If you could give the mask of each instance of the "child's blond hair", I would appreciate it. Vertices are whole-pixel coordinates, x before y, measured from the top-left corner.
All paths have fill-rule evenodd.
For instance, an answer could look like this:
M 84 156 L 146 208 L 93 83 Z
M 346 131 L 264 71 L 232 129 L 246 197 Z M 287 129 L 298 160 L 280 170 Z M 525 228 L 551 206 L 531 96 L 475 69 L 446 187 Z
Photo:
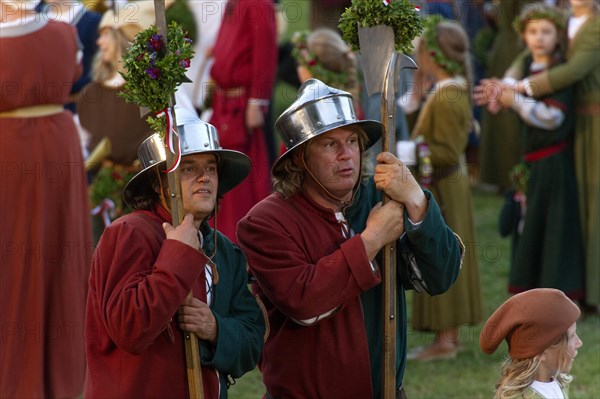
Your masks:
M 494 399 L 508 399 L 521 397 L 524 391 L 532 384 L 541 363 L 541 353 L 532 358 L 522 359 L 514 359 L 509 357 L 503 362 L 500 380 L 497 384 Z M 567 332 L 561 336 L 558 342 L 551 346 L 550 348 L 560 347 L 560 358 L 562 359 L 559 371 L 554 378 L 562 389 L 572 381 L 572 376 L 568 374 L 559 372 L 565 369 L 566 364 L 569 360 L 567 354 L 567 349 L 569 340 Z

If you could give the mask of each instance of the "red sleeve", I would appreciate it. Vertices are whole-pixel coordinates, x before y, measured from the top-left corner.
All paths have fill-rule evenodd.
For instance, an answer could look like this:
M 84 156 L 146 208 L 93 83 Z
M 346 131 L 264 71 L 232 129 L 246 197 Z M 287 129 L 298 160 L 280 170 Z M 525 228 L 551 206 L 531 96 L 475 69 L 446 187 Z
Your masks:
M 204 277 L 203 267 L 207 259 L 201 252 L 175 240 L 161 240 L 165 237 L 150 237 L 152 233 L 126 222 L 111 226 L 104 233 L 94 256 L 90 292 L 96 294 L 103 322 L 111 338 L 121 349 L 134 354 L 142 353 L 163 330 L 193 286 Z
M 243 13 L 249 21 L 252 44 L 252 74 L 253 78 L 250 90 L 250 98 L 265 99 L 271 99 L 272 95 L 277 64 L 277 43 L 276 32 L 275 11 L 272 0 L 253 0 L 244 5 L 252 8 Z M 256 14 L 256 18 L 251 17 Z
M 281 225 L 266 218 L 249 216 L 238 223 L 238 241 L 247 257 L 250 269 L 265 293 L 277 308 L 289 317 L 299 320 L 311 319 L 340 306 L 352 298 L 380 283 L 380 274 L 373 274 L 361 237 L 357 235 L 341 244 L 338 249 L 332 251 L 329 255 L 323 256 L 314 261 L 312 259 L 318 257 L 319 250 L 299 232 L 285 231 Z M 318 238 L 313 242 L 320 242 L 322 248 L 329 239 L 323 236 Z M 319 228 L 311 228 L 311 235 L 318 235 Z

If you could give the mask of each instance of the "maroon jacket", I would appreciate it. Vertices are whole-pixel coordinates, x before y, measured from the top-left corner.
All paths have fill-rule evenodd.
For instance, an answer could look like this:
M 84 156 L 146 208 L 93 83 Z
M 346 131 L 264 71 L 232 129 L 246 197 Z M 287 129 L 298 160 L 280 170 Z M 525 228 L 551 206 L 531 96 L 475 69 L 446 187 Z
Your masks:
M 238 237 L 242 248 L 246 253 L 251 271 L 259 283 L 254 288 L 264 302 L 269 315 L 270 334 L 264 348 L 260 365 L 266 387 L 275 398 L 371 398 L 370 359 L 361 303 L 360 294 L 380 283 L 380 273 L 373 274 L 361 237 L 357 235 L 347 240 L 343 237 L 340 226 L 331 210 L 321 207 L 302 194 L 297 194 L 284 201 L 278 194 L 273 194 L 256 206 L 238 226 Z M 316 317 L 338 307 L 338 313 L 311 326 L 303 326 L 293 320 L 304 320 Z
M 204 266 L 207 260 L 203 253 L 175 240 L 165 240 L 162 222 L 171 220 L 170 216 L 162 207 L 160 213 L 137 211 L 115 221 L 104 233 L 94 256 L 90 281 L 86 315 L 86 353 L 88 367 L 85 386 L 85 397 L 89 399 L 96 398 L 188 398 L 188 391 L 182 335 L 172 318 L 188 293 L 193 289 L 194 297 L 206 300 Z M 219 387 L 217 372 L 203 367 L 203 383 L 206 398 L 217 398 Z
M 265 385 L 272 397 L 279 399 L 332 398 L 363 399 L 381 398 L 382 332 L 383 289 L 379 271 L 371 266 L 360 235 L 346 239 L 333 211 L 318 204 L 301 192 L 284 199 L 277 192 L 257 204 L 238 225 L 238 240 L 247 257 L 249 267 L 258 282 L 254 288 L 264 302 L 270 320 L 270 332 L 264 347 L 260 365 Z M 447 226 L 431 193 L 425 192 L 429 205 L 426 216 L 418 226 L 411 224 L 405 214 L 405 233 L 398 241 L 397 260 L 398 264 L 396 316 L 396 387 L 401 388 L 404 373 L 407 335 L 405 289 L 412 287 L 405 276 L 406 264 L 401 254 L 408 247 L 417 261 L 431 295 L 445 292 L 457 278 L 460 268 L 462 253 L 459 240 Z M 382 199 L 372 179 L 361 185 L 352 205 L 345 210 L 346 219 L 355 234 L 363 233 L 371 209 Z

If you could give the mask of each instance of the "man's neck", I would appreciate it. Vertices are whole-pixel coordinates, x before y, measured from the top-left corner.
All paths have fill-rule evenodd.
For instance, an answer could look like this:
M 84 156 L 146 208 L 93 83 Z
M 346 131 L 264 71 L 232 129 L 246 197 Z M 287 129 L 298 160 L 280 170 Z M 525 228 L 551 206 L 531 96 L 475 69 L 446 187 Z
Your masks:
M 303 192 L 319 205 L 323 207 L 331 209 L 335 212 L 339 212 L 345 204 L 342 202 L 335 199 L 331 196 L 326 194 L 323 188 L 305 182 L 303 186 Z M 350 201 L 352 197 L 352 191 L 342 198 L 343 201 Z

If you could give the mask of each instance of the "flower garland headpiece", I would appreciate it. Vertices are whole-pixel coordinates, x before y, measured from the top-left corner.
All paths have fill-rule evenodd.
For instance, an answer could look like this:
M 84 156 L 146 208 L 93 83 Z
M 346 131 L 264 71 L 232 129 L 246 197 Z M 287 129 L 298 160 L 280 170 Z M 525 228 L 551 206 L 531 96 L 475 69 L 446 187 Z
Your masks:
M 420 7 L 414 5 L 408 0 L 381 1 L 373 0 L 352 0 L 352 4 L 345 10 L 340 19 L 339 28 L 342 33 L 342 37 L 350 46 L 353 51 L 360 51 L 358 32 L 358 26 L 363 27 L 374 27 L 380 25 L 386 25 L 392 27 L 394 32 L 395 48 L 400 53 L 409 54 L 413 51 L 412 40 L 421 33 L 423 26 L 422 18 L 419 12 Z
M 314 52 L 309 49 L 308 44 L 308 37 L 311 32 L 305 31 L 297 31 L 292 36 L 291 41 L 294 46 L 292 51 L 292 55 L 296 61 L 300 66 L 306 67 L 312 76 L 326 83 L 331 86 L 344 90 L 348 90 L 350 85 L 350 79 L 346 72 L 335 72 L 324 67 Z
M 442 51 L 439 46 L 437 38 L 438 33 L 437 28 L 438 24 L 446 20 L 441 15 L 432 15 L 426 18 L 423 39 L 431 57 L 432 57 L 434 61 L 446 71 L 455 75 L 460 74 L 464 74 L 464 67 L 462 63 L 449 59 Z
M 514 20 L 513 25 L 514 28 L 518 33 L 523 34 L 528 23 L 533 20 L 547 20 L 554 24 L 558 31 L 564 31 L 566 28 L 566 17 L 557 8 L 541 3 L 534 3 L 528 5 L 523 9 L 518 17 Z
M 151 114 L 146 120 L 152 130 L 162 134 L 170 151 L 175 153 L 171 110 L 169 106 L 170 100 L 181 83 L 189 81 L 185 74 L 194 53 L 191 45 L 193 41 L 186 37 L 180 25 L 173 21 L 167 28 L 167 44 L 162 36 L 158 34 L 155 26 L 139 32 L 135 37 L 132 45 L 123 57 L 123 62 L 126 72 L 120 74 L 126 80 L 119 95 L 127 101 L 149 109 Z M 175 163 L 167 172 L 174 170 L 178 165 L 180 158 L 179 150 Z

